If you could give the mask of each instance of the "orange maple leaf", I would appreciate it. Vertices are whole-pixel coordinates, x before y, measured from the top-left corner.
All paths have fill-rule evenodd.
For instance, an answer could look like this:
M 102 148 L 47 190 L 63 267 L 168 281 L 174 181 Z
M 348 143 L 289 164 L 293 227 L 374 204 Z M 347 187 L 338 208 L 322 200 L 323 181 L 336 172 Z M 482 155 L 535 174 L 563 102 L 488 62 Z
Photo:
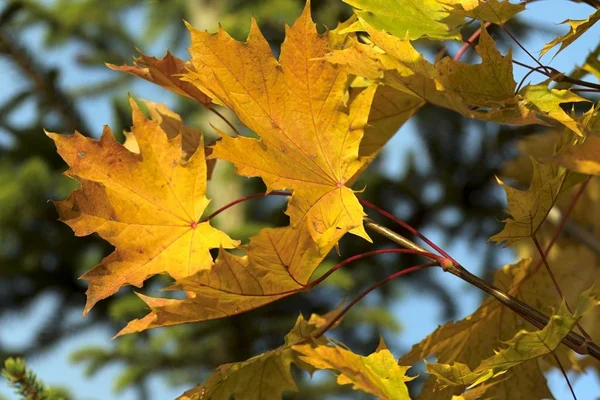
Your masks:
M 99 301 L 115 293 L 124 285 L 129 284 L 141 287 L 144 281 L 155 274 L 167 273 L 176 279 L 192 275 L 200 270 L 210 268 L 213 262 L 208 249 L 221 247 L 234 248 L 238 243 L 205 222 L 198 222 L 209 201 L 205 196 L 207 171 L 202 141 L 188 161 L 183 159 L 181 134 L 170 140 L 158 121 L 148 120 L 132 99 L 133 117 L 132 133 L 139 147 L 139 154 L 129 151 L 115 140 L 110 129 L 106 126 L 99 141 L 84 137 L 78 133 L 70 136 L 46 133 L 55 141 L 59 154 L 71 166 L 65 174 L 81 183 L 82 187 L 71 194 L 67 200 L 55 203 L 61 219 L 71 227 L 78 237 L 96 232 L 117 249 L 95 267 L 80 278 L 89 281 L 84 315 Z
M 278 61 L 273 55 L 271 49 L 254 20 L 246 43 L 237 42 L 221 29 L 216 33 L 201 32 L 190 27 L 192 42 L 190 49 L 194 70 L 187 73 L 184 78 L 235 112 L 241 121 L 260 136 L 260 140 L 244 137 L 233 138 L 223 134 L 222 140 L 215 145 L 213 156 L 234 163 L 240 176 L 261 176 L 269 191 L 287 189 L 293 192 L 286 213 L 291 217 L 291 226 L 306 224 L 312 237 L 320 246 L 327 247 L 338 231 L 353 233 L 369 240 L 362 223 L 364 212 L 352 190 L 346 185 L 369 159 L 359 157 L 358 151 L 375 89 L 374 85 L 364 91 L 346 108 L 348 72 L 345 66 L 333 65 L 322 59 L 330 50 L 327 36 L 318 34 L 310 14 L 310 5 L 308 2 L 303 13 L 291 28 L 286 27 L 286 36 Z
M 167 52 L 164 58 L 160 59 L 140 53 L 139 57 L 134 58 L 134 65 L 125 65 L 119 66 L 108 63 L 106 65 L 113 70 L 125 72 L 131 75 L 139 77 L 163 87 L 173 92 L 196 101 L 208 107 L 211 103 L 211 98 L 193 85 L 181 79 L 181 74 L 185 73 L 189 68 L 193 68 L 189 62 L 185 62 Z

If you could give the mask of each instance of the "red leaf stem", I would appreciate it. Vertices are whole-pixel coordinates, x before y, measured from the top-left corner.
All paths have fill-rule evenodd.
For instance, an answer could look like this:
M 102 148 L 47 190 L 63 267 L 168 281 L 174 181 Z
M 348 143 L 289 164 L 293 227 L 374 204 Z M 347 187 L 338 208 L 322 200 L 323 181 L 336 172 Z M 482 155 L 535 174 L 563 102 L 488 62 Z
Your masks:
M 344 260 L 333 267 L 328 271 L 320 277 L 307 285 L 311 288 L 319 284 L 328 277 L 334 272 L 346 265 L 355 261 L 368 257 L 375 255 L 381 254 L 394 253 L 401 253 L 417 255 L 421 255 L 425 257 L 432 258 L 436 259 L 440 265 L 443 261 L 443 258 L 429 252 L 425 252 L 409 249 L 381 249 L 362 253 L 350 257 Z
M 235 205 L 248 200 L 259 197 L 264 197 L 272 195 L 285 196 L 290 196 L 292 193 L 281 191 L 274 191 L 266 193 L 265 192 L 257 193 L 245 196 L 235 200 L 225 205 L 214 212 L 208 216 L 201 220 L 201 222 L 205 222 L 210 220 L 222 212 L 226 210 Z
M 321 328 L 312 336 L 317 339 L 325 333 L 358 302 L 368 294 L 389 281 L 399 277 L 419 270 L 438 265 L 437 261 L 407 268 L 397 272 L 376 283 L 363 291 L 356 297 L 334 318 Z
M 447 253 L 416 229 L 411 226 L 407 223 L 397 218 L 392 214 L 375 205 L 364 199 L 359 198 L 359 202 L 363 205 L 374 210 L 392 221 L 400 225 L 409 231 L 409 232 L 418 237 L 442 255 L 458 265 L 460 264 L 455 260 Z

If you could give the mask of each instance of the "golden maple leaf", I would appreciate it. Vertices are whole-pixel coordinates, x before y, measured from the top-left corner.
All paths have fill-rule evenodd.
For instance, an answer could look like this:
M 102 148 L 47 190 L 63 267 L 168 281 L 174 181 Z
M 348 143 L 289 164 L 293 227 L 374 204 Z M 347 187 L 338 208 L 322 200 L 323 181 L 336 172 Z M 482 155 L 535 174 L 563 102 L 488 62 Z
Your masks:
M 405 383 L 416 378 L 405 375 L 411 366 L 399 366 L 391 352 L 381 344 L 377 351 L 365 357 L 354 353 L 339 346 L 323 345 L 316 346 L 308 344 L 301 344 L 293 346 L 294 350 L 300 354 L 300 359 L 317 369 L 326 369 L 338 372 L 337 383 L 341 385 L 352 384 L 353 389 L 372 394 L 383 400 L 411 400 Z
M 362 44 L 356 41 L 342 50 L 337 50 L 327 55 L 326 59 L 337 65 L 347 66 L 350 72 L 356 75 L 379 81 L 402 92 L 404 96 L 411 95 L 433 104 L 453 110 L 466 117 L 517 125 L 540 124 L 545 123 L 537 117 L 535 111 L 526 107 L 529 101 L 520 95 L 515 95 L 516 84 L 513 78 L 512 59 L 511 51 L 505 57 L 499 52 L 487 31 L 483 30 L 476 49 L 482 60 L 480 64 L 467 64 L 445 57 L 433 64 L 428 61 L 413 46 L 408 38 L 403 39 L 390 35 L 371 26 L 362 20 L 363 30 L 370 34 L 369 38 L 375 46 Z
M 134 320 L 119 332 L 117 336 L 159 327 L 222 318 L 251 310 L 285 297 L 309 289 L 308 282 L 314 271 L 333 246 L 323 249 L 312 240 L 307 227 L 303 226 L 297 229 L 288 226 L 281 228 L 265 228 L 252 238 L 247 246 L 243 246 L 246 250 L 246 256 L 236 256 L 222 250 L 212 268 L 208 270 L 202 270 L 192 276 L 180 280 L 168 290 L 184 290 L 190 298 L 184 299 L 168 299 L 139 295 L 153 310 L 143 318 Z M 341 237 L 339 232 L 336 241 Z
M 89 282 L 84 315 L 99 301 L 115 293 L 124 285 L 129 284 L 141 287 L 144 281 L 155 274 L 166 273 L 176 279 L 189 276 L 200 270 L 210 268 L 213 262 L 208 249 L 221 247 L 232 248 L 238 244 L 224 233 L 199 220 L 209 201 L 205 196 L 207 171 L 202 142 L 189 160 L 183 160 L 181 134 L 170 140 L 158 121 L 148 120 L 132 99 L 133 117 L 133 134 L 139 147 L 139 154 L 129 151 L 115 140 L 109 128 L 105 127 L 99 142 L 76 133 L 70 136 L 47 133 L 55 142 L 59 153 L 70 167 L 65 174 L 76 180 L 83 186 L 71 194 L 67 200 L 55 203 L 61 219 L 72 228 L 77 236 L 84 236 L 96 232 L 117 249 L 95 267 L 81 277 Z
M 533 170 L 530 187 L 526 191 L 519 190 L 507 185 L 497 178 L 498 183 L 503 186 L 507 196 L 508 204 L 507 212 L 511 216 L 502 222 L 506 224 L 503 230 L 489 239 L 498 243 L 506 241 L 506 247 L 524 238 L 533 237 L 547 216 L 563 189 L 567 174 L 556 166 L 551 164 L 541 164 L 532 158 Z
M 351 102 L 348 113 L 344 102 L 347 93 L 347 68 L 332 65 L 321 59 L 328 51 L 328 39 L 326 35 L 319 35 L 311 19 L 309 2 L 304 12 L 287 32 L 278 61 L 273 55 L 269 43 L 264 39 L 254 19 L 246 43 L 237 42 L 221 29 L 215 34 L 198 31 L 190 27 L 192 42 L 190 49 L 194 71 L 190 71 L 184 78 L 231 109 L 246 126 L 260 136 L 260 140 L 244 137 L 234 138 L 224 135 L 214 148 L 214 157 L 232 162 L 241 176 L 261 176 L 269 191 L 287 189 L 293 192 L 286 213 L 290 216 L 293 227 L 306 223 L 312 236 L 320 246 L 328 247 L 338 231 L 354 233 L 368 240 L 362 224 L 363 210 L 353 192 L 346 184 L 368 160 L 359 158 L 358 151 L 375 89 L 371 87 L 363 91 Z
M 180 116 L 176 113 L 168 109 L 164 104 L 143 100 L 151 120 L 157 122 L 165 133 L 169 140 L 173 139 L 181 134 L 181 146 L 183 159 L 187 160 L 194 154 L 203 140 L 203 136 L 200 130 L 194 127 L 184 125 Z M 130 132 L 124 131 L 126 139 L 123 146 L 130 151 L 139 154 L 139 146 L 135 136 Z M 217 160 L 212 160 L 207 160 L 207 176 L 209 180 L 211 176 Z M 205 143 L 204 152 L 207 157 L 212 153 L 212 149 L 209 145 Z

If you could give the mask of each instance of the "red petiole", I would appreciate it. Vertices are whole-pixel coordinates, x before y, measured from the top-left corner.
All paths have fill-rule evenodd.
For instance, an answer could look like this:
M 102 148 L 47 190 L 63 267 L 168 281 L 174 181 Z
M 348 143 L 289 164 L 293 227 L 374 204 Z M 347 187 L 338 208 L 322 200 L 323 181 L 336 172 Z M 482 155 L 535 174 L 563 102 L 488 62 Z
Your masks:
M 357 303 L 368 294 L 380 287 L 389 281 L 399 277 L 419 270 L 438 265 L 437 261 L 436 262 L 429 263 L 411 267 L 404 269 L 393 274 L 376 283 L 363 291 L 356 297 L 337 315 L 312 336 L 317 339 L 325 333 Z
M 319 284 L 333 273 L 344 266 L 355 261 L 368 257 L 375 255 L 381 254 L 394 253 L 400 253 L 417 255 L 421 255 L 428 258 L 435 258 L 440 265 L 443 261 L 443 258 L 435 255 L 431 253 L 408 249 L 381 249 L 377 250 L 371 251 L 352 256 L 344 260 L 333 267 L 328 271 L 320 277 L 312 282 L 310 282 L 308 286 L 311 288 Z

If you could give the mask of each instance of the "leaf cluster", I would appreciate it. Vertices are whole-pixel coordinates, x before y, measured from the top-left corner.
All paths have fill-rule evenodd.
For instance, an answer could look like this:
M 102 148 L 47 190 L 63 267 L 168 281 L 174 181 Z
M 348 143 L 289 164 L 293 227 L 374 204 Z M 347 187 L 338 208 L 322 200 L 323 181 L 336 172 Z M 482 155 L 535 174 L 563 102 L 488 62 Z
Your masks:
M 407 370 L 419 361 L 434 355 L 438 363 L 427 364 L 428 377 L 421 398 L 447 398 L 452 395 L 515 398 L 538 398 L 551 396 L 543 379 L 544 361 L 550 353 L 562 368 L 581 369 L 571 350 L 587 355 L 588 348 L 561 347 L 576 325 L 589 345 L 597 349 L 597 327 L 593 323 L 598 290 L 583 291 L 598 278 L 598 256 L 582 245 L 554 245 L 564 226 L 564 217 L 554 234 L 547 235 L 549 215 L 568 193 L 575 192 L 567 216 L 599 171 L 597 107 L 573 90 L 553 88 L 555 81 L 594 87 L 586 82 L 563 75 L 546 66 L 532 67 L 549 78 L 538 84 L 521 85 L 514 81 L 512 52 L 503 55 L 485 28 L 491 23 L 503 26 L 525 7 L 504 2 L 431 2 L 410 4 L 402 15 L 390 0 L 373 10 L 360 2 L 348 2 L 357 9 L 355 15 L 332 30 L 319 35 L 311 18 L 310 3 L 287 32 L 277 59 L 254 19 L 246 42 L 238 42 L 221 28 L 213 34 L 188 27 L 191 33 L 190 62 L 168 55 L 161 60 L 142 55 L 133 66 L 111 66 L 193 99 L 227 122 L 228 132 L 215 128 L 220 140 L 206 150 L 199 130 L 185 126 L 181 118 L 156 104 L 146 103 L 149 118 L 132 99 L 133 127 L 122 146 L 107 127 L 98 142 L 80 135 L 66 136 L 49 133 L 70 169 L 65 173 L 82 185 L 65 200 L 55 203 L 60 216 L 80 237 L 96 232 L 116 249 L 83 277 L 89 284 L 85 312 L 126 285 L 139 286 L 156 274 L 168 274 L 176 283 L 165 289 L 185 293 L 185 298 L 157 298 L 138 294 L 151 310 L 145 317 L 131 321 L 117 336 L 159 327 L 229 317 L 313 288 L 329 275 L 314 280 L 313 273 L 347 232 L 371 242 L 363 221 L 366 216 L 355 182 L 395 131 L 426 103 L 445 108 L 470 119 L 521 126 L 547 125 L 558 131 L 558 140 L 539 157 L 532 158 L 527 190 L 519 190 L 498 180 L 507 192 L 508 206 L 504 229 L 489 239 L 516 246 L 524 259 L 497 272 L 494 285 L 530 309 L 547 311 L 559 301 L 560 309 L 542 325 L 538 319 L 534 330 L 516 315 L 491 298 L 467 319 L 442 326 L 397 361 L 384 346 L 365 358 L 329 341 L 322 335 L 343 316 L 347 308 L 324 317 L 299 318 L 283 346 L 238 364 L 224 365 L 203 384 L 185 393 L 181 398 L 280 398 L 283 392 L 297 389 L 289 370 L 291 363 L 305 370 L 330 369 L 338 374 L 337 382 L 385 399 L 409 399 Z M 263 228 L 244 245 L 211 225 L 212 214 L 206 217 L 208 160 L 229 161 L 240 176 L 262 178 L 268 193 L 287 197 L 288 226 Z M 412 45 L 414 39 L 457 40 L 468 19 L 481 20 L 476 51 L 482 61 L 472 64 L 444 56 L 431 63 Z M 439 255 L 418 250 L 408 242 L 413 255 L 424 255 L 446 271 L 463 267 L 432 243 Z M 546 46 L 569 45 L 595 22 L 593 16 L 583 24 L 572 24 L 571 32 Z M 400 270 L 368 289 L 348 306 L 388 280 L 431 266 L 426 264 Z M 410 14 L 425 13 L 430 20 L 415 29 Z M 239 120 L 234 125 L 216 108 L 228 108 Z M 567 111 L 566 105 L 589 104 L 586 112 Z M 574 278 L 572 263 L 585 260 L 585 265 Z M 575 313 L 569 306 L 582 291 Z M 242 135 L 240 125 L 253 133 Z M 497 352 L 502 342 L 509 346 Z

